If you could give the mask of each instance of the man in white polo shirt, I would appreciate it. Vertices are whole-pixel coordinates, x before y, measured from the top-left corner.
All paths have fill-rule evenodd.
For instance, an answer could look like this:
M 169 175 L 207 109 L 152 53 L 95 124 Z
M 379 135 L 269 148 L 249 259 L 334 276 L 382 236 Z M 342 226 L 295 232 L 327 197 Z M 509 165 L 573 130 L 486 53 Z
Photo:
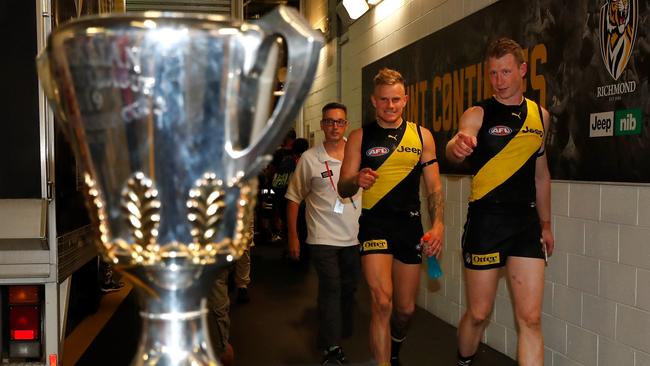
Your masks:
M 341 198 L 336 189 L 345 148 L 344 134 L 348 125 L 345 105 L 338 103 L 329 103 L 322 108 L 321 128 L 326 136 L 324 142 L 315 146 L 303 153 L 291 178 L 286 195 L 289 253 L 294 260 L 300 258 L 300 249 L 297 230 L 297 219 L 300 202 L 306 201 L 307 242 L 310 246 L 310 254 L 319 278 L 318 311 L 320 324 L 319 337 L 324 350 L 323 364 L 343 364 L 348 362 L 340 345 L 341 338 L 352 334 L 352 310 L 356 288 L 360 274 L 360 262 L 357 236 L 358 232 L 358 220 L 361 208 L 359 192 L 351 198 Z

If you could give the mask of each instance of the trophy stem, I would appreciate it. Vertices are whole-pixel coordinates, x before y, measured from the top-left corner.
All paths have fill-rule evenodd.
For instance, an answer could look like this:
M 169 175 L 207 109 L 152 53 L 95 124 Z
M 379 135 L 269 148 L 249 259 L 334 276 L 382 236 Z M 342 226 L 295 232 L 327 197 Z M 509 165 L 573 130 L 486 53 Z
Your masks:
M 137 352 L 132 361 L 130 366 L 220 366 L 212 349 L 208 328 L 208 313 L 207 302 L 203 289 L 210 288 L 206 279 L 213 280 L 214 271 L 205 272 L 199 267 L 196 272 L 192 271 L 184 271 L 172 273 L 167 269 L 156 270 L 158 278 L 166 278 L 165 284 L 158 281 L 148 281 L 147 285 L 157 284 L 158 286 L 138 286 L 137 291 L 141 307 L 140 316 L 142 320 L 142 328 Z M 142 277 L 143 273 L 137 268 L 139 280 L 147 279 L 152 280 L 151 276 Z M 134 275 L 133 271 L 129 271 L 129 275 Z

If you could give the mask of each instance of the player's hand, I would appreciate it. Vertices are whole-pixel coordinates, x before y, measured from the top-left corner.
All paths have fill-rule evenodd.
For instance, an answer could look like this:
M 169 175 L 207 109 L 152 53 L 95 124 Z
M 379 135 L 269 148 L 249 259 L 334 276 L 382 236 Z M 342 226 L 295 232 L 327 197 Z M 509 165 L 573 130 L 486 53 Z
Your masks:
M 356 182 L 358 186 L 364 189 L 367 189 L 373 186 L 378 176 L 378 175 L 375 171 L 370 168 L 362 168 L 358 173 L 356 178 Z
M 442 246 L 444 234 L 444 227 L 441 223 L 440 225 L 436 225 L 430 230 L 425 233 L 421 239 L 422 253 L 428 257 L 433 256 L 438 257 L 442 251 Z
M 291 259 L 295 260 L 299 260 L 300 256 L 300 245 L 299 240 L 295 237 L 289 236 L 288 241 L 288 254 Z
M 451 150 L 453 155 L 457 158 L 462 160 L 473 153 L 474 149 L 477 145 L 477 140 L 476 136 L 468 135 L 462 132 L 458 132 Z
M 544 247 L 543 249 L 545 250 L 548 257 L 551 257 L 553 253 L 554 249 L 554 238 L 552 233 L 550 229 L 544 229 L 543 228 L 542 233 L 541 243 Z

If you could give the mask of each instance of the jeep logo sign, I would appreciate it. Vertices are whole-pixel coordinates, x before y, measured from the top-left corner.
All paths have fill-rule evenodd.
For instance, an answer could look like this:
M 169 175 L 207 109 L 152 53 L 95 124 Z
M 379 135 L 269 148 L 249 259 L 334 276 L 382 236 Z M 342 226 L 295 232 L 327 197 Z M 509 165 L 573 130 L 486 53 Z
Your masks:
M 609 112 L 595 113 L 590 114 L 589 129 L 589 137 L 597 137 L 614 136 L 614 111 Z

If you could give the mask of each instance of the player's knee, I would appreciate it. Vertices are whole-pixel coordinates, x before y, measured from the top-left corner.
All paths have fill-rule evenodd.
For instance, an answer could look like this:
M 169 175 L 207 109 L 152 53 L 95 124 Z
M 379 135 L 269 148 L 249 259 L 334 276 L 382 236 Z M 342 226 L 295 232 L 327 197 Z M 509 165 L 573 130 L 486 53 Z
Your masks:
M 414 304 L 401 305 L 399 306 L 395 305 L 395 310 L 396 316 L 402 320 L 406 320 L 410 319 L 415 311 L 415 304 L 413 303 Z
M 541 329 L 541 314 L 538 312 L 527 312 L 517 316 L 518 324 L 520 328 L 535 329 Z
M 486 324 L 489 320 L 489 318 L 491 313 L 491 309 L 482 309 L 478 308 L 480 309 L 468 309 L 467 312 L 468 317 L 472 324 L 472 325 L 477 326 Z
M 372 305 L 375 312 L 382 316 L 389 317 L 392 311 L 393 306 L 391 297 L 381 292 L 376 292 L 378 293 L 373 293 L 372 300 Z
M 392 312 L 392 301 L 388 300 L 386 301 L 382 301 L 376 304 L 376 309 L 381 316 L 384 317 L 389 318 Z

